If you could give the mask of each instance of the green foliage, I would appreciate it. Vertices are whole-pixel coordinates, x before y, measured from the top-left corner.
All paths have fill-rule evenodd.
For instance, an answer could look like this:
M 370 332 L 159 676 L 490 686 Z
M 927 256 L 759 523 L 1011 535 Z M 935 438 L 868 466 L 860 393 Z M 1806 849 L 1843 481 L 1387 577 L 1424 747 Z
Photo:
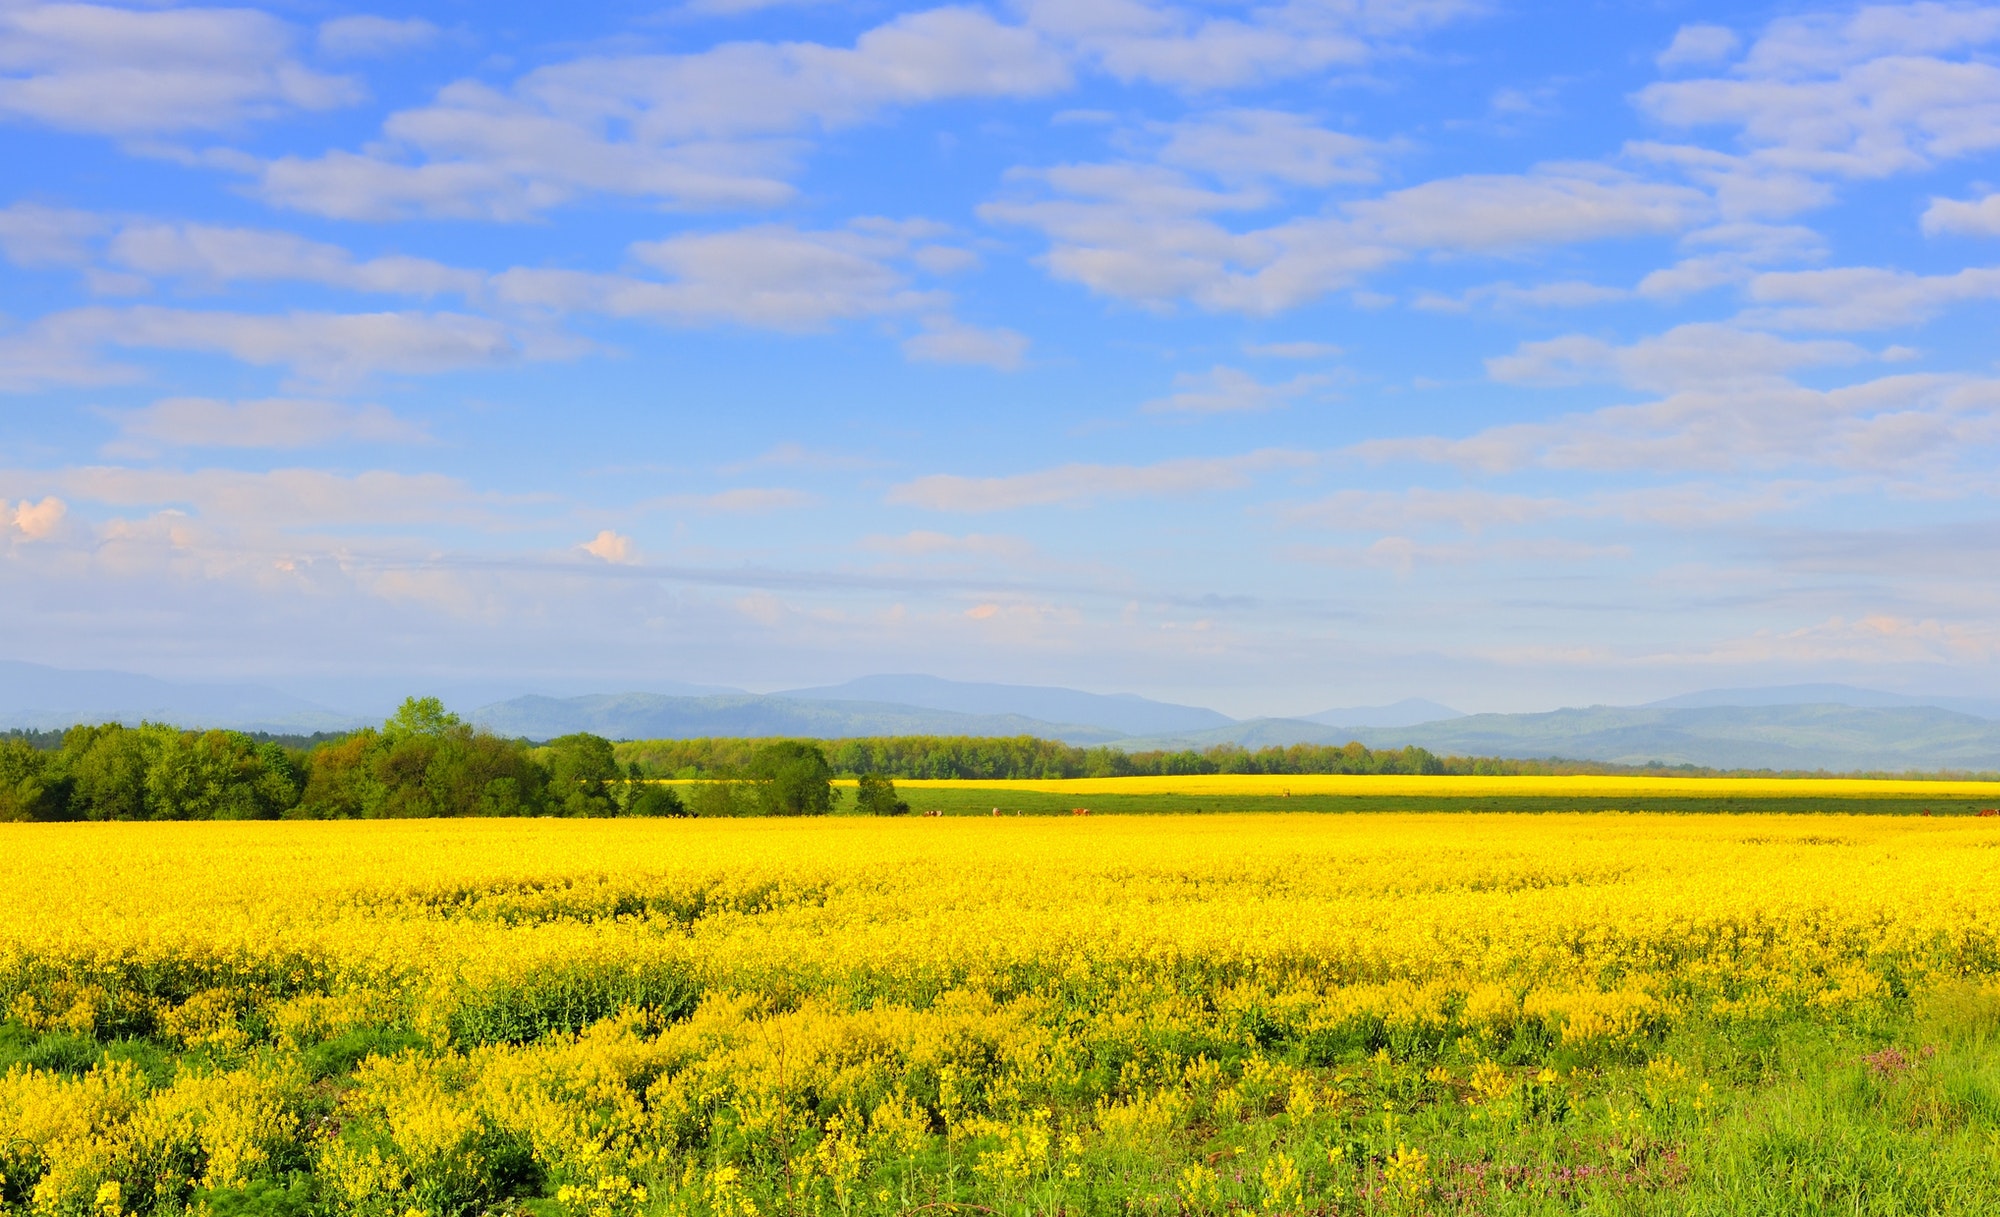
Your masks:
M 618 813 L 611 786 L 623 776 L 609 740 L 590 734 L 576 733 L 552 740 L 540 751 L 539 758 L 548 772 L 549 810 L 555 814 L 574 816 L 608 816 Z
M 756 814 L 757 806 L 754 789 L 746 782 L 725 779 L 704 782 L 688 788 L 686 804 L 690 815 L 702 818 L 729 818 Z
M 48 754 L 19 739 L 0 740 L 0 822 L 66 819 L 67 803 L 65 784 L 50 762 Z
M 625 786 L 626 798 L 624 814 L 642 817 L 683 817 L 695 814 L 674 788 L 664 785 L 629 782 Z
M 774 816 L 826 815 L 831 810 L 835 795 L 832 785 L 833 772 L 822 749 L 812 743 L 785 740 L 766 744 L 752 754 L 746 772 L 754 784 L 757 807 L 762 814 Z
M 287 1181 L 268 1179 L 253 1179 L 240 1188 L 220 1188 L 201 1190 L 196 1198 L 216 1217 L 308 1217 L 313 1212 L 314 1188 L 311 1176 L 299 1174 Z
M 893 782 L 889 777 L 879 774 L 864 774 L 858 777 L 856 795 L 856 809 L 859 814 L 883 816 L 907 815 L 911 809 L 908 803 L 897 798 Z

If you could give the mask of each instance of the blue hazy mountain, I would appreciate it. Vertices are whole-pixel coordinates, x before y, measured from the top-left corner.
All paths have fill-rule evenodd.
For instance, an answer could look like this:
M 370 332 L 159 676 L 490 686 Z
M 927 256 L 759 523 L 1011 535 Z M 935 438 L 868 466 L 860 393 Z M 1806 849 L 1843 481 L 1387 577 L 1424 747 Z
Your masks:
M 0 661 L 0 726 L 44 729 L 64 728 L 80 722 L 122 721 L 129 723 L 151 720 L 188 726 L 295 731 L 340 730 L 360 724 L 352 714 L 258 684 L 182 682 L 117 671 L 63 669 L 20 661 Z
M 901 704 L 746 694 L 698 697 L 629 693 L 563 698 L 528 696 L 478 708 L 467 717 L 501 734 L 540 740 L 576 732 L 589 732 L 614 739 L 668 739 L 710 736 L 828 738 L 895 735 L 1010 736 L 1031 735 L 1081 744 L 1106 743 L 1125 733 L 1101 726 L 1056 723 L 1010 714 L 969 714 Z
M 1907 695 L 1840 684 L 1817 683 L 1793 685 L 1703 690 L 1646 704 L 1650 708 L 1690 708 L 1782 706 L 1819 704 L 1871 708 L 1931 706 L 1983 717 L 2000 719 L 2000 698 Z
M 1012 715 L 1053 723 L 1085 724 L 1110 729 L 1121 735 L 1144 735 L 1224 727 L 1236 721 L 1214 710 L 1156 701 L 1130 694 L 1093 694 L 1065 688 L 953 681 L 923 675 L 875 675 L 832 686 L 790 690 L 775 696 L 823 701 L 851 701 L 893 704 L 975 715 Z
M 1410 698 L 1386 705 L 1330 709 L 1303 716 L 1303 721 L 1338 727 L 1403 727 L 1423 723 L 1463 717 L 1462 712 L 1434 701 L 1418 698 Z

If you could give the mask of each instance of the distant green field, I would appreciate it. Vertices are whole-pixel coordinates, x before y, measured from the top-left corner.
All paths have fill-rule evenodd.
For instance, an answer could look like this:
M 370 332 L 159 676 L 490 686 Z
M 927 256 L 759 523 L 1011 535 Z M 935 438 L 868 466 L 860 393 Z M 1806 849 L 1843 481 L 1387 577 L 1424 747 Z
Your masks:
M 1094 815 L 1247 813 L 1513 812 L 1518 813 L 1589 812 L 1609 811 L 1688 814 L 1769 814 L 1976 815 L 1980 810 L 2000 806 L 2000 790 L 1982 800 L 1962 798 L 1917 798 L 1720 796 L 1708 798 L 1630 795 L 1557 796 L 1291 795 L 1068 794 L 992 788 L 898 787 L 915 814 L 934 809 L 947 816 L 988 815 L 997 807 L 1003 815 L 1064 815 L 1084 806 Z

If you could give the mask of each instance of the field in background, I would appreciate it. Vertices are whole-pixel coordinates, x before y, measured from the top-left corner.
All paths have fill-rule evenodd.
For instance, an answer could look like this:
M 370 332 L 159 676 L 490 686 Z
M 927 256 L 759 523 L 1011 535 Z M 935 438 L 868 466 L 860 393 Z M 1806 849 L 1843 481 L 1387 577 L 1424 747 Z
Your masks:
M 915 812 L 936 811 L 942 815 L 1065 814 L 1084 807 L 1094 814 L 1186 814 L 1284 812 L 1595 812 L 1970 815 L 2000 807 L 2000 782 L 1914 779 L 1696 778 L 1643 776 L 1189 775 L 1047 780 L 896 780 L 896 789 Z M 851 790 L 851 778 L 835 785 Z
M 33 825 L 0 828 L 0 1206 L 34 1214 L 138 1214 L 600 1217 L 806 1213 L 1559 1212 L 2000 1212 L 2000 820 L 1837 816 L 1395 815 L 1032 820 L 554 821 Z

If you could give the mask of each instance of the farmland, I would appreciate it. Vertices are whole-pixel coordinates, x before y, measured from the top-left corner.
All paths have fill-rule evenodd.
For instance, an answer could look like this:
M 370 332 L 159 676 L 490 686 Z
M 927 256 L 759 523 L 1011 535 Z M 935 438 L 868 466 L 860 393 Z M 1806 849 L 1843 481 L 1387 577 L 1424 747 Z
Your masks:
M 955 1212 L 1989 1212 L 2000 1206 L 2000 880 L 1995 819 L 1824 815 L 1437 815 L 1048 818 L 8 825 L 0 854 L 0 1204 L 32 1214 L 521 1214 L 527 1217 Z

